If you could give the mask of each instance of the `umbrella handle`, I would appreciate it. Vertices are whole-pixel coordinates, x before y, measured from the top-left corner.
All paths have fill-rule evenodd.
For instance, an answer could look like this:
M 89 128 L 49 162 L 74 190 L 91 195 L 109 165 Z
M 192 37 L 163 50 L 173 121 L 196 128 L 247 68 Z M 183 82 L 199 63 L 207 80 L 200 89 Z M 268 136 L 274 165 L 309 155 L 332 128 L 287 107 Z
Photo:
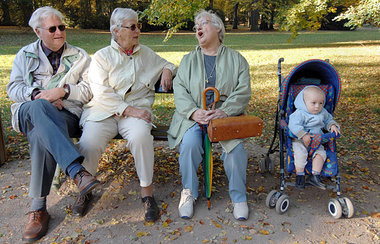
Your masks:
M 207 87 L 203 92 L 203 109 L 205 110 L 207 109 L 206 104 L 206 93 L 211 90 L 216 94 L 216 100 L 215 98 L 214 103 L 218 102 L 220 97 L 220 94 L 218 90 L 214 87 Z

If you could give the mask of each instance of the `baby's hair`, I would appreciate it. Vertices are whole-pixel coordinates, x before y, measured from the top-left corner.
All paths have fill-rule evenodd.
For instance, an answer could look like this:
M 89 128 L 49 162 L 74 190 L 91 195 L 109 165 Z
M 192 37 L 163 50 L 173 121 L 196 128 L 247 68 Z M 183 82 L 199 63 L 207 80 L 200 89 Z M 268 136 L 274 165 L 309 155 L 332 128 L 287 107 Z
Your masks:
M 321 95 L 325 100 L 325 94 L 319 87 L 315 86 L 309 86 L 305 88 L 304 93 L 304 97 L 307 96 L 312 93 L 316 93 L 315 92 Z

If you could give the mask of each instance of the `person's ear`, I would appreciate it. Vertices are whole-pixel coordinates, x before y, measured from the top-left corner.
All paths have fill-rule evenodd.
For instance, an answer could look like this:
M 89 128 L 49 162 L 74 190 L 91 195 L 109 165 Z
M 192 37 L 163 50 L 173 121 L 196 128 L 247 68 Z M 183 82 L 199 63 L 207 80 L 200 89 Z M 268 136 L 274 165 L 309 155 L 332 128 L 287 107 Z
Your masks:
M 40 32 L 39 28 L 36 27 L 35 29 L 35 33 L 36 33 L 39 38 L 40 36 Z

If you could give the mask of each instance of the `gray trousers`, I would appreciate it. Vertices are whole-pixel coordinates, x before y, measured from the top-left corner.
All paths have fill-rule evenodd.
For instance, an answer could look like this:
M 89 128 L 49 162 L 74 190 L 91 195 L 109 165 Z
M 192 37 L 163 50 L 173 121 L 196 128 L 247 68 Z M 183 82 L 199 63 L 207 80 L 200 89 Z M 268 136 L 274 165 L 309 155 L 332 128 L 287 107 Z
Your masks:
M 47 196 L 49 194 L 57 163 L 65 173 L 67 167 L 74 161 L 83 162 L 83 156 L 78 150 L 69 137 L 79 133 L 79 118 L 65 109 L 59 110 L 49 102 L 43 99 L 37 99 L 37 100 L 26 102 L 20 107 L 19 118 L 20 128 L 22 132 L 26 134 L 30 146 L 31 166 L 31 179 L 29 191 L 29 196 L 34 198 Z

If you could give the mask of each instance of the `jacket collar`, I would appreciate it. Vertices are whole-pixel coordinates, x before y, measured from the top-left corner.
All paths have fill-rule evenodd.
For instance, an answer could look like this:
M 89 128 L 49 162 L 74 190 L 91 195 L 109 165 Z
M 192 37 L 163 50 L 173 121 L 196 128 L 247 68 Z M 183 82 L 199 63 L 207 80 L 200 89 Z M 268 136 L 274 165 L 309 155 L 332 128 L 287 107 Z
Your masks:
M 218 55 L 224 50 L 226 46 L 223 46 L 225 45 L 221 43 L 218 48 L 218 50 L 217 55 Z M 196 46 L 195 50 L 201 52 L 203 55 L 203 51 L 202 49 L 199 45 L 197 46 Z
M 39 45 L 40 47 L 42 42 L 39 38 L 38 40 L 31 44 L 26 46 L 26 47 L 24 50 L 24 52 L 28 54 L 28 56 L 35 56 L 36 59 L 38 56 Z M 64 44 L 64 49 L 62 55 L 62 57 L 75 55 L 79 53 L 79 50 L 75 48 L 66 42 Z
M 111 39 L 111 47 L 121 53 L 124 53 L 125 55 L 125 52 L 115 40 Z M 140 49 L 140 44 L 136 45 L 138 46 L 135 46 L 131 55 L 133 55 L 139 51 Z

